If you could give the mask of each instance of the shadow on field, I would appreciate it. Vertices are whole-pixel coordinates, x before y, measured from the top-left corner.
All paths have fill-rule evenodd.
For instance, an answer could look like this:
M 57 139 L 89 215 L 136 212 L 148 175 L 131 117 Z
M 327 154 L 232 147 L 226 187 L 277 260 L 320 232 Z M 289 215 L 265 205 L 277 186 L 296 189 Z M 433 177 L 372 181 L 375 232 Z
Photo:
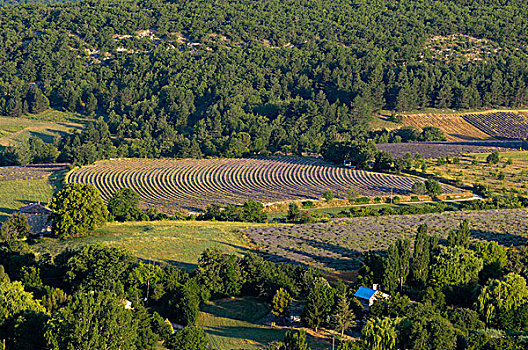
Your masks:
M 471 237 L 486 241 L 496 241 L 500 244 L 506 246 L 515 246 L 526 245 L 528 242 L 528 238 L 523 236 L 506 233 L 500 233 L 476 229 L 478 230 L 471 230 Z

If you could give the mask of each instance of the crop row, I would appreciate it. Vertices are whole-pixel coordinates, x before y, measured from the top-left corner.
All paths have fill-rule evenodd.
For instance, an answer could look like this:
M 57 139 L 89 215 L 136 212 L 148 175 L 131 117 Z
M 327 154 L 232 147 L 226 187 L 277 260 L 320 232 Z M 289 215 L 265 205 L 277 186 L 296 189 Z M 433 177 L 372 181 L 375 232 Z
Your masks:
M 494 113 L 471 114 L 463 115 L 464 120 L 465 120 L 471 124 L 492 137 L 518 139 L 526 139 L 528 136 L 528 117 L 520 113 L 512 112 L 492 112 Z
M 211 159 L 151 160 L 137 159 L 105 161 L 73 171 L 68 177 L 68 182 L 94 184 L 101 192 L 104 199 L 108 199 L 118 189 L 126 187 L 137 191 L 146 205 L 177 209 L 200 210 L 212 203 L 227 204 L 240 204 L 251 198 L 266 203 L 294 200 L 320 200 L 325 189 L 330 189 L 336 197 L 344 198 L 348 190 L 354 189 L 362 196 L 407 195 L 416 179 L 405 177 L 337 167 L 316 159 L 308 158 L 252 158 L 250 159 Z M 444 187 L 444 193 L 456 192 L 452 187 Z

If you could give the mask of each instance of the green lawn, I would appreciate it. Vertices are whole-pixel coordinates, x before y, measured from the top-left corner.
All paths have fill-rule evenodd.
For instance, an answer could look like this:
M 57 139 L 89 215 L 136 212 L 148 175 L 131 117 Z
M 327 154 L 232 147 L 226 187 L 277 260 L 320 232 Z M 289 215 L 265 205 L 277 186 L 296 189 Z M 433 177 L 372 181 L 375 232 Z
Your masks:
M 98 230 L 92 235 L 66 240 L 60 240 L 52 238 L 42 238 L 33 248 L 40 253 L 48 253 L 55 255 L 68 248 L 73 249 L 92 244 L 101 243 L 105 245 L 123 248 L 138 258 L 170 263 L 178 267 L 190 270 L 195 268 L 199 255 L 207 248 L 217 247 L 226 253 L 242 254 L 250 249 L 249 244 L 237 231 L 252 227 L 262 227 L 267 225 L 261 224 L 202 221 L 157 221 L 155 222 L 142 222 L 110 223 Z
M 200 316 L 198 320 L 198 326 L 203 327 L 209 337 L 211 348 L 220 350 L 237 349 L 255 349 L 264 347 L 273 341 L 282 341 L 286 330 L 282 329 L 274 328 L 259 323 L 257 322 L 269 313 L 269 306 L 264 302 L 254 298 L 234 298 L 232 299 L 223 299 L 208 303 L 202 306 Z M 316 340 L 312 337 L 308 337 L 309 345 L 312 350 L 328 349 L 331 347 L 327 344 Z

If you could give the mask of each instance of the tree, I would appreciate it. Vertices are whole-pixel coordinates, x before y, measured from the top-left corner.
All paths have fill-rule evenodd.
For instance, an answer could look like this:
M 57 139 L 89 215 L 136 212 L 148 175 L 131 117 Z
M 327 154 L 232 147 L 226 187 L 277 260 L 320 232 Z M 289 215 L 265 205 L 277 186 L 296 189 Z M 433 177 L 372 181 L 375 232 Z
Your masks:
M 362 330 L 362 337 L 365 342 L 367 349 L 372 350 L 389 350 L 396 349 L 397 338 L 398 338 L 396 327 L 402 321 L 399 318 L 393 319 L 386 317 L 381 319 L 379 318 L 369 319 Z
M 482 260 L 477 257 L 474 252 L 459 246 L 455 247 L 443 248 L 441 252 L 435 258 L 429 274 L 429 279 L 428 283 L 433 286 L 440 287 L 447 285 L 457 285 L 466 284 L 472 281 L 477 281 L 479 273 L 482 270 L 483 264 Z
M 391 170 L 394 162 L 394 160 L 390 152 L 380 151 L 376 154 L 373 166 L 373 170 L 378 171 L 387 171 Z
M 7 242 L 28 237 L 31 233 L 31 228 L 25 215 L 17 213 L 15 213 L 5 222 L 2 225 L 0 229 L 0 240 Z
M 469 244 L 469 238 L 470 234 L 469 223 L 468 219 L 464 219 L 459 225 L 459 228 L 456 230 L 450 230 L 448 237 L 448 247 L 454 247 L 458 246 L 462 247 L 467 248 Z
M 300 219 L 300 213 L 299 206 L 295 203 L 290 203 L 288 209 L 287 217 L 288 221 L 296 221 Z
M 265 206 L 261 203 L 250 199 L 244 203 L 242 209 L 242 215 L 241 219 L 246 222 L 265 222 L 267 219 L 267 214 L 263 210 Z
M 4 325 L 9 320 L 18 315 L 24 311 L 32 310 L 36 312 L 45 312 L 44 308 L 39 301 L 33 298 L 33 294 L 24 290 L 24 286 L 18 281 L 10 282 L 5 279 L 0 282 L 0 327 Z
M 494 151 L 488 155 L 486 159 L 487 163 L 492 164 L 498 164 L 500 160 L 500 155 L 498 151 Z
M 427 179 L 425 182 L 425 184 L 426 190 L 429 195 L 433 197 L 434 196 L 440 195 L 442 192 L 442 188 L 438 181 L 437 181 L 433 179 Z
M 427 126 L 422 129 L 422 131 L 420 135 L 420 141 L 446 141 L 446 137 L 443 130 L 437 127 L 431 126 Z
M 286 331 L 284 338 L 284 345 L 279 350 L 308 350 L 306 338 L 306 333 L 303 329 L 298 332 Z
M 124 282 L 126 277 L 125 273 L 136 260 L 125 251 L 121 249 L 113 247 L 106 247 L 100 244 L 96 244 L 83 247 L 72 253 L 68 253 L 72 255 L 67 260 L 64 267 L 66 270 L 65 279 L 73 289 L 83 286 L 89 290 L 99 290 L 113 287 L 116 282 L 120 281 Z
M 428 230 L 427 224 L 423 224 L 419 226 L 414 245 L 414 250 L 411 268 L 413 279 L 421 285 L 425 285 L 428 277 L 430 263 L 433 256 L 433 250 L 436 249 L 438 242 L 438 238 L 434 236 L 430 236 L 427 234 Z
M 354 189 L 351 189 L 347 191 L 346 196 L 349 203 L 353 203 L 355 199 L 359 196 L 358 192 Z
M 454 328 L 450 322 L 444 318 L 438 315 L 432 316 L 423 316 L 412 321 L 412 324 L 409 338 L 410 348 L 415 349 L 447 350 L 451 350 L 456 348 L 456 337 Z
M 412 193 L 416 194 L 417 195 L 423 195 L 426 191 L 426 187 L 424 183 L 425 182 L 418 181 L 416 182 L 414 182 L 411 188 Z
M 319 327 L 326 322 L 326 317 L 330 315 L 331 309 L 334 303 L 334 291 L 325 279 L 319 277 L 314 284 L 308 295 L 304 309 L 301 318 L 302 322 L 308 327 L 312 328 L 317 332 Z
M 272 314 L 278 317 L 289 317 L 289 308 L 293 300 L 288 291 L 280 287 L 276 292 L 273 298 L 272 303 Z
M 200 295 L 199 297 L 200 288 L 193 279 L 189 279 L 185 284 L 179 284 L 167 292 L 169 300 L 167 308 L 167 316 L 169 317 L 179 324 L 186 326 L 194 326 L 199 315 Z
M 181 330 L 173 334 L 168 340 L 165 345 L 168 349 L 173 350 L 208 350 L 208 341 L 207 336 L 205 332 L 202 328 L 198 327 L 186 327 Z
M 38 87 L 33 87 L 28 94 L 29 110 L 31 113 L 36 114 L 40 113 L 48 109 L 49 107 L 49 101 L 48 99 L 42 92 Z
M 508 265 L 508 249 L 500 245 L 495 241 L 491 241 L 489 242 L 479 242 L 474 245 L 476 255 L 483 260 L 484 267 L 480 274 L 480 278 L 481 282 L 485 282 L 491 278 L 501 278 L 503 271 Z
M 528 296 L 528 289 L 526 281 L 522 276 L 514 273 L 510 273 L 501 280 L 495 279 L 489 281 L 482 291 L 478 298 L 477 305 L 477 310 L 488 325 L 499 326 L 499 315 L 514 310 L 527 302 Z
M 390 293 L 394 293 L 398 286 L 401 292 L 403 290 L 403 286 L 409 273 L 410 267 L 410 241 L 407 239 L 403 239 L 399 238 L 395 243 L 390 246 L 387 252 L 387 257 L 385 261 L 383 283 L 384 288 Z
M 354 323 L 355 315 L 353 311 L 350 307 L 348 299 L 344 293 L 339 297 L 337 304 L 335 315 L 336 323 L 338 329 L 341 333 L 341 336 L 343 336 L 345 331 Z
M 53 230 L 56 235 L 62 238 L 70 238 L 96 228 L 104 224 L 107 219 L 109 214 L 106 206 L 103 201 L 99 192 L 92 184 L 86 184 L 71 183 L 65 185 L 62 189 L 55 193 L 50 203 L 50 208 L 55 212 L 52 214 Z
M 124 303 L 114 294 L 107 292 L 81 292 L 75 294 L 71 303 L 58 311 L 46 326 L 45 336 L 48 348 L 56 350 L 65 349 L 122 349 L 153 348 L 156 338 L 148 339 L 147 344 L 141 344 L 138 340 L 138 321 L 132 310 L 125 309 Z
M 327 203 L 333 200 L 334 199 L 334 195 L 332 191 L 330 189 L 326 189 L 323 193 L 323 197 Z
M 108 201 L 107 206 L 109 213 L 118 221 L 125 221 L 136 220 L 141 217 L 138 207 L 141 198 L 140 195 L 131 189 L 127 188 L 123 188 L 116 191 Z

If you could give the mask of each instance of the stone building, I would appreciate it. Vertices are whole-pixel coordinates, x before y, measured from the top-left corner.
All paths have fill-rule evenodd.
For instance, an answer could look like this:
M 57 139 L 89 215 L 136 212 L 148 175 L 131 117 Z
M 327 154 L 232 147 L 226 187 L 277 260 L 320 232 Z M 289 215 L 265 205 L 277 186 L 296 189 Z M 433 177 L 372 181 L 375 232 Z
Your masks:
M 28 222 L 31 227 L 31 231 L 33 235 L 51 234 L 52 230 L 51 225 L 50 214 L 52 214 L 52 211 L 44 206 L 38 203 L 33 203 L 29 205 L 19 209 L 19 213 L 25 215 L 27 218 Z

